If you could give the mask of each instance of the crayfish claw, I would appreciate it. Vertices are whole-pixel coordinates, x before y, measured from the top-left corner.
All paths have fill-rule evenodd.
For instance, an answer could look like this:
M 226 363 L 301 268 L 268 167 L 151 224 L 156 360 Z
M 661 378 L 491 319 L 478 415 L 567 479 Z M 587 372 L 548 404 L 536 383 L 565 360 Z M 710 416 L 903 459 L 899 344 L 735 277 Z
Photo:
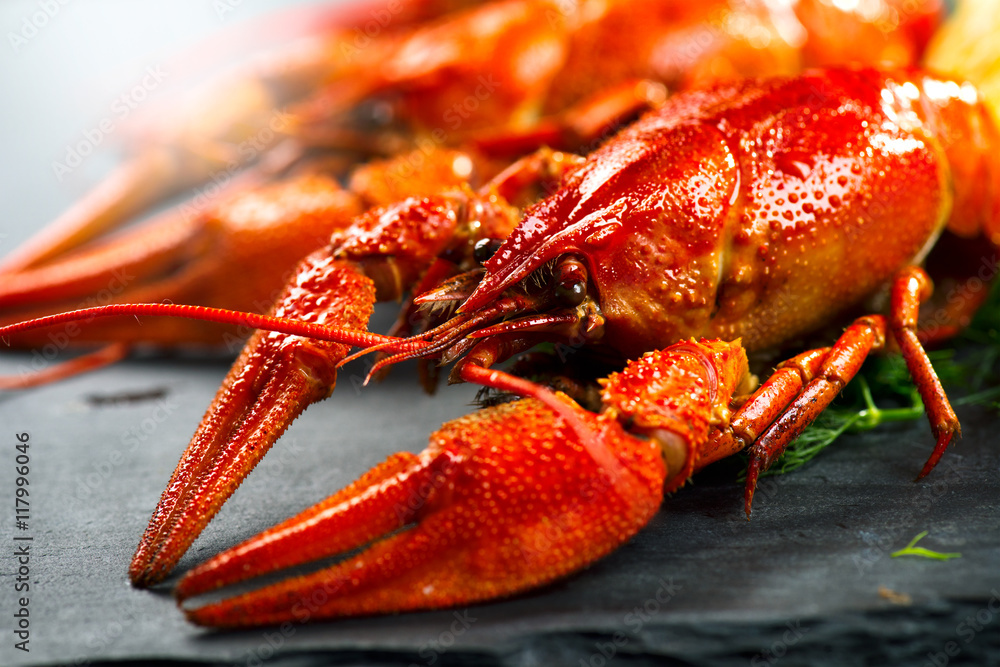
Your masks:
M 174 472 L 152 516 L 130 566 L 130 578 L 135 586 L 149 586 L 162 580 L 221 507 L 289 425 L 311 404 L 329 396 L 336 383 L 336 364 L 350 349 L 343 344 L 260 330 L 253 336 L 235 363 Z M 320 324 L 334 322 L 352 329 L 363 330 L 371 312 L 375 294 L 371 281 L 346 264 L 335 262 L 319 251 L 300 263 L 297 280 L 289 286 L 274 308 L 274 314 L 281 317 L 295 316 Z M 301 312 L 311 296 L 323 293 L 324 289 L 333 293 L 324 307 L 305 314 Z
M 433 481 L 435 462 L 420 458 L 410 453 L 400 453 L 393 456 L 344 489 L 316 505 L 226 552 L 218 555 L 187 573 L 176 588 L 175 595 L 179 601 L 256 576 L 297 565 L 362 546 L 385 533 L 401 528 L 412 519 L 413 512 L 408 499 L 414 488 Z
M 228 600 L 186 610 L 187 617 L 200 625 L 234 627 L 450 607 L 509 595 L 542 585 L 587 566 L 628 540 L 655 514 L 661 502 L 665 468 L 656 444 L 627 435 L 615 421 L 580 411 L 580 417 L 593 432 L 593 437 L 634 479 L 624 487 L 577 440 L 575 430 L 540 401 L 527 399 L 492 407 L 449 423 L 431 437 L 431 445 L 419 456 L 397 455 L 348 489 L 266 533 L 215 558 L 187 575 L 177 589 L 182 599 L 252 575 L 340 553 L 374 540 L 367 549 L 319 572 L 275 584 Z

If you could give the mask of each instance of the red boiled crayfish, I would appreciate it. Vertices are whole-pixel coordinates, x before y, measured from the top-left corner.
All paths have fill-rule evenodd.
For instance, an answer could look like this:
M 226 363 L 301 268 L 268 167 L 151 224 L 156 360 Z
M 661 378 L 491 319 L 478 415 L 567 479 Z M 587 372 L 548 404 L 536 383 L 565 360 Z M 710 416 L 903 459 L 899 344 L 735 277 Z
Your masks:
M 545 152 L 520 162 L 480 191 L 456 190 L 369 211 L 304 261 L 270 317 L 160 304 L 120 305 L 60 315 L 0 329 L 0 334 L 96 315 L 173 315 L 260 327 L 227 378 L 172 478 L 132 563 L 132 581 L 145 586 L 162 578 L 273 441 L 307 404 L 330 394 L 349 345 L 382 349 L 388 364 L 407 357 L 457 360 L 453 377 L 529 397 L 446 425 L 422 455 L 396 455 L 326 502 L 189 572 L 177 589 L 182 599 L 249 576 L 371 544 L 371 548 L 322 572 L 187 612 L 198 623 L 228 626 L 291 621 L 302 594 L 317 584 L 337 593 L 315 618 L 430 608 L 510 595 L 574 571 L 622 544 L 650 518 L 663 496 L 711 461 L 750 446 L 747 508 L 757 475 L 839 392 L 869 353 L 894 344 L 901 351 L 927 407 L 936 445 L 920 475 L 932 469 L 960 427 L 919 340 L 919 306 L 933 301 L 930 279 L 919 266 L 943 234 L 1000 244 L 1000 162 L 996 159 L 997 128 L 975 87 L 915 70 L 817 70 L 799 77 L 749 80 L 677 95 L 583 159 Z M 634 362 L 604 382 L 600 416 L 590 415 L 569 398 L 490 367 L 544 340 L 584 345 Z M 433 310 L 407 340 L 363 332 L 374 299 L 400 294 L 440 255 L 482 265 L 415 299 L 419 303 L 458 307 L 444 324 Z M 757 351 L 778 346 L 881 302 L 887 313 L 857 316 L 833 345 L 798 354 L 753 392 L 742 347 Z M 554 176 L 555 192 L 527 209 L 503 244 L 495 244 L 513 214 L 505 195 Z M 544 528 L 550 549 L 526 564 L 519 544 Z M 540 508 L 557 504 L 564 519 L 554 540 Z M 410 513 L 390 512 L 418 488 L 430 494 Z M 968 265 L 951 266 L 950 280 L 968 279 Z M 949 312 L 956 327 L 965 312 Z
M 753 0 L 644 3 L 639 12 L 635 2 L 558 2 L 546 0 L 507 0 L 470 7 L 461 0 L 423 0 L 379 10 L 380 22 L 361 42 L 352 24 L 371 20 L 371 6 L 316 10 L 322 34 L 294 44 L 284 56 L 254 64 L 245 75 L 228 80 L 205 98 L 184 107 L 192 118 L 178 120 L 176 109 L 148 130 L 136 156 L 41 235 L 0 262 L 0 323 L 10 323 L 92 302 L 117 274 L 130 277 L 113 299 L 119 303 L 162 300 L 265 313 L 297 262 L 365 208 L 395 200 L 369 196 L 372 189 L 343 192 L 334 181 L 344 164 L 353 165 L 363 156 L 390 154 L 386 167 L 366 165 L 360 172 L 383 171 L 382 180 L 405 181 L 397 197 L 431 193 L 470 177 L 472 162 L 484 180 L 497 171 L 478 154 L 516 156 L 546 145 L 574 150 L 593 143 L 607 127 L 639 112 L 667 88 L 673 90 L 739 76 L 795 73 L 805 67 L 842 61 L 845 41 L 855 62 L 916 63 L 941 10 L 939 0 L 877 2 L 849 10 L 816 0 L 801 0 L 791 5 Z M 110 321 L 83 328 L 70 343 L 111 345 L 98 353 L 11 383 L 18 386 L 45 381 L 121 358 L 133 344 L 178 345 L 215 344 L 236 332 L 212 324 L 188 322 L 141 328 Z M 105 235 L 161 195 L 222 175 L 226 194 L 201 211 L 187 205 L 116 237 Z M 459 174 L 450 173 L 439 164 L 455 158 L 438 150 L 406 153 L 415 146 L 460 146 L 472 154 Z M 246 144 L 248 137 L 260 140 L 264 132 L 271 141 L 295 144 L 287 159 Z M 11 338 L 19 346 L 45 346 L 50 331 Z M 257 168 L 235 176 L 242 154 L 263 155 Z M 275 184 L 264 184 L 294 168 L 308 170 Z M 325 147 L 318 165 L 300 153 Z M 276 127 L 277 108 L 287 110 Z M 229 276 L 246 276 L 237 285 Z

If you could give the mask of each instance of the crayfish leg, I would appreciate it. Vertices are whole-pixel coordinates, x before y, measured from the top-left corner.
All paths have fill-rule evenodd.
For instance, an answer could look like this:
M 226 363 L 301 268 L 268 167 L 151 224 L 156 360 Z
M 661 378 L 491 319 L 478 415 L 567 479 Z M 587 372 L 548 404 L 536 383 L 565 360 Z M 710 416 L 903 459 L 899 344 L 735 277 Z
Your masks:
M 475 145 L 486 153 L 492 155 L 513 155 L 522 154 L 539 145 L 582 151 L 588 146 L 595 146 L 600 143 L 602 135 L 607 136 L 617 128 L 622 127 L 638 117 L 641 113 L 656 107 L 667 98 L 666 85 L 651 80 L 628 79 L 592 95 L 561 111 L 541 119 L 531 127 L 522 129 L 510 127 L 474 134 L 472 140 Z
M 11 274 L 42 265 L 123 224 L 131 216 L 143 210 L 163 197 L 181 190 L 167 185 L 178 179 L 177 166 L 163 151 L 151 150 L 124 163 L 83 198 L 76 202 L 53 222 L 0 262 L 0 274 Z
M 16 322 L 80 307 L 81 303 L 99 301 L 110 289 L 113 303 L 172 302 L 259 312 L 270 307 L 297 263 L 338 229 L 346 228 L 362 210 L 354 194 L 341 188 L 333 179 L 317 174 L 306 174 L 259 188 L 218 197 L 205 211 L 183 208 L 171 210 L 117 236 L 99 239 L 67 256 L 55 258 L 35 268 L 5 275 L 0 288 L 0 323 Z M 130 320 L 114 319 L 88 324 L 72 337 L 73 344 L 120 342 L 168 345 L 215 344 L 238 337 L 236 330 L 205 322 L 169 320 L 154 328 L 138 328 Z M 11 343 L 20 346 L 43 345 L 51 331 L 39 330 L 12 336 Z
M 869 354 L 885 348 L 887 331 L 895 338 L 926 407 L 937 444 L 917 479 L 930 473 L 955 435 L 960 433 L 960 425 L 917 334 L 919 304 L 931 296 L 931 281 L 920 267 L 910 267 L 899 273 L 892 284 L 890 316 L 872 315 L 859 318 L 844 332 L 833 346 L 804 353 L 783 364 L 773 378 L 762 386 L 742 407 L 733 418 L 729 432 L 714 436 L 719 439 L 736 438 L 751 445 L 745 493 L 745 510 L 749 517 L 756 483 L 759 477 L 787 447 L 831 402 L 856 374 Z M 754 436 L 766 426 L 759 438 Z
M 259 168 L 236 176 L 211 199 L 186 203 L 114 236 L 93 239 L 88 245 L 52 257 L 34 267 L 7 273 L 0 285 L 0 325 L 79 308 L 81 304 L 110 298 L 113 303 L 169 302 L 264 313 L 271 306 L 301 259 L 328 241 L 334 232 L 346 230 L 363 211 L 466 186 L 468 179 L 480 179 L 482 170 L 491 173 L 498 168 L 464 152 L 437 149 L 405 154 L 361 166 L 352 172 L 349 190 L 311 163 L 302 171 L 263 185 L 265 175 Z M 113 319 L 89 324 L 71 337 L 73 344 L 146 343 L 169 346 L 196 344 L 215 345 L 247 336 L 230 327 L 191 320 L 166 320 L 156 327 L 139 328 L 129 319 Z M 39 346 L 49 342 L 51 331 L 39 329 L 10 337 L 14 346 Z M 417 159 L 421 173 L 410 175 Z

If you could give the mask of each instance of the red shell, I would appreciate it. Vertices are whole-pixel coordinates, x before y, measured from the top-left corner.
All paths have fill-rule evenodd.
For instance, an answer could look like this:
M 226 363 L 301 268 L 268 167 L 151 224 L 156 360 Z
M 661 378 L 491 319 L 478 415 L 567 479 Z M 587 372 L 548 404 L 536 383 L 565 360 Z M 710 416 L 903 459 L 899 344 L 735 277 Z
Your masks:
M 475 310 L 549 261 L 566 254 L 577 254 L 587 262 L 606 324 L 607 341 L 629 357 L 691 336 L 742 338 L 749 349 L 765 348 L 813 330 L 879 291 L 900 268 L 919 260 L 948 221 L 954 197 L 948 148 L 970 131 L 968 118 L 984 118 L 981 106 L 956 84 L 948 84 L 919 72 L 862 69 L 815 72 L 801 77 L 748 81 L 678 95 L 610 141 L 567 177 L 558 192 L 527 211 L 522 222 L 487 265 L 487 275 L 462 310 Z M 977 192 L 975 210 L 987 214 L 992 193 Z M 957 202 L 956 210 L 969 210 L 968 197 Z

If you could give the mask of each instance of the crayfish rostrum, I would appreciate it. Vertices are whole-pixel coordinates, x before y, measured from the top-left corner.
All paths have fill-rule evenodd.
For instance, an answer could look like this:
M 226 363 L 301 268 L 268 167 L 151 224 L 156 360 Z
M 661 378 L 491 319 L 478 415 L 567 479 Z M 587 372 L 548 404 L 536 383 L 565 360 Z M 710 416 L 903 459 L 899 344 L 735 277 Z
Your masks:
M 799 76 L 742 80 L 677 94 L 584 157 L 544 150 L 521 159 L 476 190 L 465 185 L 367 210 L 303 260 L 269 316 L 165 304 L 117 305 L 49 317 L 0 328 L 3 335 L 83 317 L 114 315 L 172 315 L 259 328 L 233 367 L 164 493 L 131 564 L 132 582 L 146 586 L 161 580 L 273 442 L 306 406 L 329 395 L 351 345 L 384 355 L 376 369 L 409 357 L 455 363 L 452 378 L 526 397 L 444 425 L 422 454 L 397 454 L 333 497 L 189 572 L 177 587 L 182 599 L 262 573 L 371 545 L 368 549 L 316 574 L 187 611 L 193 621 L 218 627 L 291 621 L 301 597 L 318 585 L 336 592 L 312 619 L 433 608 L 509 595 L 551 581 L 591 563 L 632 537 L 658 509 L 664 493 L 681 487 L 694 471 L 731 453 L 750 448 L 746 510 L 758 475 L 835 397 L 871 352 L 894 346 L 902 354 L 926 405 L 936 444 L 920 475 L 929 474 L 960 427 L 924 350 L 920 326 L 921 303 L 945 315 L 939 334 L 959 328 L 975 304 L 938 302 L 922 263 L 944 236 L 1000 245 L 1000 163 L 991 101 L 969 83 L 914 69 L 852 68 L 813 70 Z M 493 367 L 543 341 L 567 342 L 628 364 L 601 381 L 599 414 L 584 410 L 573 398 Z M 806 351 L 785 362 L 757 388 L 744 352 L 777 349 L 839 321 L 848 326 L 832 345 Z M 398 298 L 411 288 L 418 293 L 396 331 L 409 337 L 381 336 L 365 331 L 374 300 Z M 526 561 L 520 544 L 545 529 L 548 550 Z M 563 518 L 554 538 L 542 508 L 555 504 Z M 958 261 L 943 278 L 960 284 L 974 276 Z M 512 203 L 551 192 L 523 210 Z

